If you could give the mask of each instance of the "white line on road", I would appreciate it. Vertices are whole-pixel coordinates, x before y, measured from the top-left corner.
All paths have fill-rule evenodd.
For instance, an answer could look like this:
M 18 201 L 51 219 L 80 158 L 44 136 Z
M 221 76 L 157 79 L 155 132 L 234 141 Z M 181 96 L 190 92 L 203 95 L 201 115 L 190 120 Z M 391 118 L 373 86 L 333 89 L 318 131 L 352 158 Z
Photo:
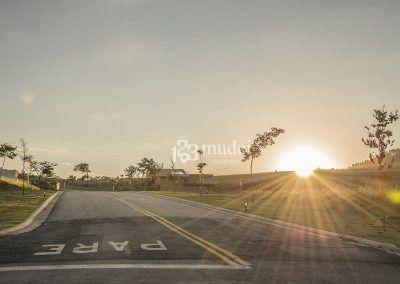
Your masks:
M 200 269 L 225 270 L 249 270 L 253 269 L 249 266 L 244 266 L 238 265 L 234 266 L 226 265 L 214 265 L 192 264 L 78 264 L 76 265 L 47 265 L 25 266 L 20 266 L 0 267 L 0 272 L 27 271 L 55 270 L 66 270 L 89 269 L 187 269 L 191 270 Z

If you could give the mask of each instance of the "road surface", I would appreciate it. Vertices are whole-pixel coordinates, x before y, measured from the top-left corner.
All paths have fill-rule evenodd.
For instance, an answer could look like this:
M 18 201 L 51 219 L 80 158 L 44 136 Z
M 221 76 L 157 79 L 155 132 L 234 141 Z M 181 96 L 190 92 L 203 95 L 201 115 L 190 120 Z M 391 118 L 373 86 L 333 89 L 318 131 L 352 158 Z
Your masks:
M 96 283 L 124 282 L 167 283 L 188 283 L 192 282 L 227 283 L 243 282 L 262 283 L 281 282 L 322 283 L 379 283 L 400 283 L 400 257 L 378 250 L 289 229 L 282 228 L 243 218 L 139 192 L 102 192 L 66 191 L 61 197 L 44 225 L 28 233 L 0 238 L 0 283 L 24 282 L 35 283 L 57 282 Z

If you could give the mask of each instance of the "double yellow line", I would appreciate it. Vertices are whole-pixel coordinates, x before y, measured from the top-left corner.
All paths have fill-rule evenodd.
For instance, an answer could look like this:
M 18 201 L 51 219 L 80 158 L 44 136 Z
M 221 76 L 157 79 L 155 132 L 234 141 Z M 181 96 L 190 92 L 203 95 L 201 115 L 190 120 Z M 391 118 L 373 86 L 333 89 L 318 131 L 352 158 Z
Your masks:
M 166 219 L 146 210 L 137 205 L 126 200 L 109 194 L 109 196 L 136 210 L 153 219 L 171 230 L 181 236 L 187 239 L 203 248 L 218 257 L 222 260 L 229 265 L 234 266 L 250 266 L 250 264 L 239 257 L 228 251 L 223 249 L 218 246 L 207 241 L 200 237 L 195 235 L 184 229 L 167 220 Z

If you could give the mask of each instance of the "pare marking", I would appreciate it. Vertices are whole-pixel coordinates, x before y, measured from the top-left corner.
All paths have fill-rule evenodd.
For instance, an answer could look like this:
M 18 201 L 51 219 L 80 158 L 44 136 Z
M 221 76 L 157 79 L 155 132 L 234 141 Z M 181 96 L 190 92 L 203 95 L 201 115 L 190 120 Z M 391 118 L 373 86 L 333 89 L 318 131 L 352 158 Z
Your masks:
M 41 247 L 46 250 L 34 253 L 35 256 L 52 255 L 60 255 L 63 251 L 66 245 L 67 244 L 46 244 Z M 82 254 L 97 253 L 99 248 L 99 242 L 93 242 L 95 243 L 87 244 L 77 243 L 75 247 L 72 249 L 72 253 L 77 254 Z M 153 251 L 166 251 L 167 249 L 161 240 L 157 240 L 155 243 L 141 244 L 140 247 L 142 250 Z M 118 252 L 122 252 L 126 248 L 130 241 L 118 242 L 109 241 L 108 243 L 114 250 Z

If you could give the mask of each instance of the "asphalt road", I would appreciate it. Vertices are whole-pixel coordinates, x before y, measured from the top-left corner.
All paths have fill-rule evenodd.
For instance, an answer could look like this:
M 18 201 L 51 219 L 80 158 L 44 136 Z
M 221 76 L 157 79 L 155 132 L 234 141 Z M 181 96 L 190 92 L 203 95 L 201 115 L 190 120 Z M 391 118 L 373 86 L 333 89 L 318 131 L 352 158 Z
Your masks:
M 270 225 L 219 212 L 142 193 L 128 192 L 100 192 L 68 191 L 62 195 L 45 224 L 28 233 L 0 238 L 0 283 L 26 282 L 33 283 L 80 283 L 140 282 L 151 283 L 190 283 L 194 282 L 227 283 L 243 282 L 266 283 L 276 282 L 329 283 L 400 283 L 400 257 L 379 250 Z

